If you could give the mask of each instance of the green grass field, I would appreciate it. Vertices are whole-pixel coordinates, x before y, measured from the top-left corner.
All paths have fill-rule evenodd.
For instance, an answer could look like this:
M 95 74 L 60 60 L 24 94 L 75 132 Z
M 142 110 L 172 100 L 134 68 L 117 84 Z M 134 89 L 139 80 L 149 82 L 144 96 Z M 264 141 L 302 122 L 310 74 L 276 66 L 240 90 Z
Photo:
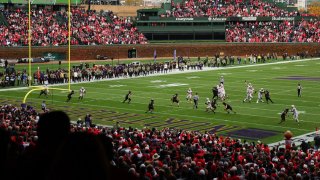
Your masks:
M 320 59 L 309 61 L 297 61 L 279 64 L 247 65 L 202 71 L 134 78 L 120 79 L 74 84 L 70 87 L 77 91 L 70 103 L 66 102 L 67 91 L 51 90 L 49 98 L 42 97 L 38 98 L 39 91 L 31 93 L 26 102 L 40 111 L 42 101 L 45 100 L 49 109 L 59 109 L 67 112 L 73 121 L 83 117 L 88 113 L 92 114 L 95 124 L 114 125 L 116 121 L 120 121 L 121 126 L 141 128 L 145 127 L 166 128 L 180 128 L 190 130 L 214 132 L 223 135 L 228 135 L 238 138 L 253 140 L 261 140 L 267 143 L 283 140 L 283 132 L 290 129 L 295 136 L 314 131 L 316 127 L 320 127 L 320 97 Z M 220 100 L 216 114 L 205 112 L 205 99 L 212 96 L 211 88 L 218 84 L 220 75 L 225 76 L 225 88 L 229 98 L 225 100 L 234 107 L 236 114 L 228 114 L 224 111 Z M 252 83 L 255 89 L 265 88 L 269 90 L 274 104 L 256 103 L 257 93 L 252 103 L 246 103 L 241 102 L 245 97 L 246 89 L 245 80 Z M 19 105 L 29 89 L 23 88 L 19 90 L 8 89 L 0 92 L 1 104 L 8 103 Z M 285 107 L 289 108 L 293 103 L 299 111 L 300 125 L 293 121 L 291 114 L 284 123 L 279 126 L 280 114 Z M 200 95 L 199 109 L 193 109 L 193 105 L 185 100 L 186 92 L 189 87 Z M 146 114 L 147 105 L 152 97 L 155 101 L 155 114 Z M 171 104 L 170 99 L 174 93 L 178 93 L 181 101 L 180 107 Z M 121 103 L 129 89 L 133 92 L 132 104 Z M 84 100 L 78 101 L 78 90 L 83 86 L 88 90 Z M 298 98 L 296 89 L 299 82 L 303 87 L 302 97 Z M 64 84 L 59 88 L 68 88 Z M 259 134 L 268 134 L 263 137 Z

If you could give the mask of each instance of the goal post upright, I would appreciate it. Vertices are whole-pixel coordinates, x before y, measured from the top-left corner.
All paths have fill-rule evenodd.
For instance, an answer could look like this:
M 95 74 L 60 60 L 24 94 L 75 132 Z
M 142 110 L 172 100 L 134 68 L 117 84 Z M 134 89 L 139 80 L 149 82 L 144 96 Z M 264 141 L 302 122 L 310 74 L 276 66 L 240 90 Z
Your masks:
M 31 30 L 32 32 L 31 25 L 31 0 L 28 0 L 28 22 L 29 20 L 28 25 L 28 46 L 29 62 L 28 60 L 29 72 L 28 79 L 29 83 L 28 83 L 30 88 L 32 86 L 31 82 L 32 84 L 32 78 L 31 61 L 31 50 L 32 46 L 31 39 L 32 41 L 31 37 L 32 39 Z
M 68 0 L 68 89 L 70 92 L 71 88 L 71 66 L 70 68 L 71 64 L 70 62 L 71 56 L 70 58 L 71 54 L 71 51 L 70 53 L 71 49 L 71 0 Z
M 28 85 L 29 89 L 22 101 L 23 104 L 26 104 L 26 101 L 28 97 L 32 92 L 36 91 L 40 91 L 44 89 L 52 90 L 67 91 L 71 91 L 71 0 L 68 0 L 68 89 L 60 88 L 49 87 L 33 86 L 32 83 L 34 76 L 33 78 L 32 71 L 32 32 L 31 15 L 31 0 L 28 0 L 28 48 L 28 60 L 29 58 L 28 65 L 28 79 L 29 83 Z

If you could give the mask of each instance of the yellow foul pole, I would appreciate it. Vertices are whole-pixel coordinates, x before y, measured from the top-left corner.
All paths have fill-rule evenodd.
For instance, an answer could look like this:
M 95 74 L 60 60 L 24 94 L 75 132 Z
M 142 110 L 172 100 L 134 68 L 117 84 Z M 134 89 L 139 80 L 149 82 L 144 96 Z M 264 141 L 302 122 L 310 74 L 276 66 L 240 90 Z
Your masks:
M 28 46 L 29 62 L 28 60 L 29 64 L 29 73 L 28 77 L 29 83 L 29 87 L 31 87 L 32 83 L 31 84 L 32 80 L 31 64 L 31 44 L 32 46 L 31 39 L 31 0 L 29 0 L 28 3 Z
M 71 76 L 70 59 L 71 43 L 71 0 L 68 0 L 68 88 L 70 92 L 71 88 L 70 86 L 71 84 Z

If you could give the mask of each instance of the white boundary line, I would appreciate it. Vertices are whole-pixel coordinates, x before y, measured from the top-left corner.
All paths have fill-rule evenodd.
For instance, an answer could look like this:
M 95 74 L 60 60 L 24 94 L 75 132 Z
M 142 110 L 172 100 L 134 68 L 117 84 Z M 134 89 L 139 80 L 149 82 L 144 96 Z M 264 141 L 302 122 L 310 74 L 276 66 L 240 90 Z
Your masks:
M 251 64 L 239 66 L 232 66 L 216 68 L 207 67 L 203 67 L 203 70 L 189 70 L 179 71 L 178 69 L 174 69 L 173 72 L 163 73 L 158 73 L 150 74 L 146 76 L 140 76 L 128 78 L 123 77 L 117 78 L 106 79 L 89 81 L 84 81 L 70 84 L 80 84 L 93 83 L 106 81 L 110 81 L 126 79 L 141 78 L 150 77 L 167 75 L 174 74 L 183 74 L 197 72 L 211 71 L 229 69 L 233 69 L 246 68 L 264 66 L 278 64 L 285 64 L 292 63 L 309 61 L 313 61 L 320 60 L 320 58 L 309 58 L 311 59 L 294 60 L 282 61 L 269 63 L 259 64 Z M 29 87 L 17 87 L 19 88 L 14 88 L 0 89 L 0 92 L 5 91 L 9 91 L 20 90 L 29 89 Z M 67 85 L 67 83 L 62 83 L 64 84 L 59 84 L 47 85 L 52 87 L 56 86 L 60 86 Z

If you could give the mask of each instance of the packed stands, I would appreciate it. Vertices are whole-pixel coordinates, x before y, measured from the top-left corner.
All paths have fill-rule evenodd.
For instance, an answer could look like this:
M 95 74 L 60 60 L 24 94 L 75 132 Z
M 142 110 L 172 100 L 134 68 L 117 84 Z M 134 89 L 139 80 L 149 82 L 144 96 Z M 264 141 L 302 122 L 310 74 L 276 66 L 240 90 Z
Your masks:
M 91 173 L 111 173 L 107 176 L 115 176 L 119 178 L 142 179 L 265 179 L 317 179 L 320 175 L 318 159 L 320 155 L 318 149 L 309 142 L 304 142 L 299 146 L 293 145 L 285 148 L 271 147 L 261 142 L 250 142 L 243 140 L 220 136 L 213 133 L 199 132 L 165 128 L 161 129 L 150 128 L 136 129 L 122 127 L 118 121 L 113 127 L 105 127 L 94 125 L 91 119 L 87 120 L 87 115 L 84 122 L 80 120 L 72 124 L 67 116 L 62 112 L 52 111 L 41 113 L 35 107 L 27 106 L 22 108 L 7 104 L 0 106 L 0 116 L 1 144 L 9 150 L 1 154 L 1 165 L 6 171 L 2 175 L 9 173 L 11 179 L 18 179 L 24 177 L 31 177 L 35 179 L 44 179 L 49 176 L 59 176 L 57 169 L 65 171 L 64 177 L 75 176 L 86 176 Z M 74 168 L 87 168 L 85 173 L 73 173 Z M 69 162 L 77 162 L 84 167 L 72 166 Z M 106 167 L 103 162 L 109 162 Z M 93 154 L 85 154 L 93 151 Z M 60 158 L 64 158 L 62 163 Z M 67 169 L 59 169 L 62 167 Z
M 172 0 L 172 10 L 167 12 L 166 16 L 169 17 L 171 16 L 176 17 L 257 17 L 261 16 L 266 17 L 286 17 L 299 16 L 303 16 L 306 14 L 301 14 L 297 11 L 290 12 L 278 7 L 274 4 L 262 1 L 263 0 L 252 0 L 248 1 L 242 0 L 217 1 L 206 0 L 191 0 L 187 1 L 183 1 L 180 3 L 174 3 Z
M 226 27 L 226 41 L 229 42 L 301 42 L 299 43 L 306 42 L 320 42 L 320 21 L 317 20 L 305 21 L 306 20 L 298 22 L 291 21 L 275 22 L 230 22 Z
M 118 44 L 142 44 L 146 43 L 145 37 L 134 27 L 130 18 L 119 18 L 110 11 L 108 11 L 99 14 L 94 11 L 86 11 L 83 9 L 75 7 L 76 8 L 72 8 L 72 30 L 71 45 L 95 45 Z M 67 12 L 57 11 L 59 12 L 39 8 L 41 9 L 33 9 L 31 17 L 32 23 L 32 45 L 37 46 L 47 46 L 51 45 L 56 46 L 68 44 L 68 19 Z M 6 23 L 2 23 L 0 26 L 0 42 L 2 46 L 28 46 L 28 15 L 27 11 L 19 9 L 10 10 L 6 9 L 1 12 L 6 19 Z

